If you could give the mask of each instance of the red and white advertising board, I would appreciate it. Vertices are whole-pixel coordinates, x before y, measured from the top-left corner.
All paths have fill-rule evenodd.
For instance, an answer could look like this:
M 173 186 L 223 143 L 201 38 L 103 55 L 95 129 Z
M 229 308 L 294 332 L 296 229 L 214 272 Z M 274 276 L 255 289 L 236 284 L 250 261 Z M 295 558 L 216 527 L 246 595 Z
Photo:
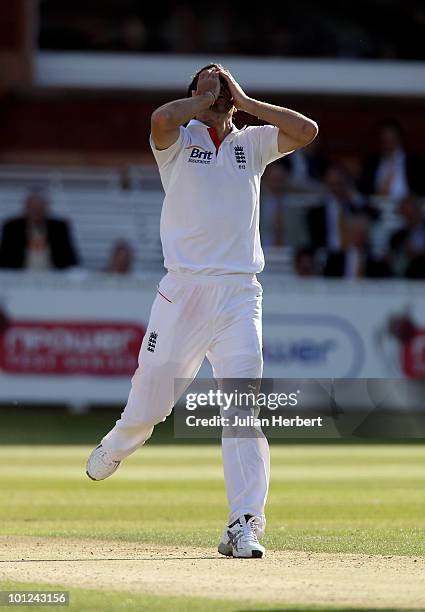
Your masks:
M 119 404 L 125 402 L 159 277 L 154 275 L 141 279 L 116 279 L 100 275 L 35 275 L 2 273 L 0 277 L 0 402 L 47 402 Z M 291 378 L 393 378 L 400 377 L 421 378 L 425 377 L 425 284 L 386 281 L 378 282 L 285 280 L 263 274 L 259 279 L 264 284 L 264 375 L 268 377 Z M 209 365 L 205 362 L 199 376 L 211 376 Z

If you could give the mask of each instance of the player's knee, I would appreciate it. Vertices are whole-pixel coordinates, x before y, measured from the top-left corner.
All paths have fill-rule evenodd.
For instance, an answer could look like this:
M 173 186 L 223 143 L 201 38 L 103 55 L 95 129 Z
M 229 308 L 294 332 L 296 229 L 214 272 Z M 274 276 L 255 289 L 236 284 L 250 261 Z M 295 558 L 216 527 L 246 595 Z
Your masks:
M 166 419 L 170 412 L 161 411 L 155 412 L 149 409 L 145 409 L 140 411 L 137 415 L 133 414 L 130 418 L 124 411 L 121 418 L 117 423 L 121 429 L 126 429 L 127 431 L 142 432 L 146 432 L 154 428 L 158 424 Z
M 263 359 L 261 353 L 254 353 L 252 354 L 244 354 L 233 356 L 221 364 L 221 370 L 222 370 L 220 378 L 261 378 L 263 370 Z
M 174 386 L 173 381 L 168 381 L 162 369 L 148 365 L 143 365 L 136 370 L 132 380 L 132 388 L 128 404 L 125 410 L 125 416 L 130 418 L 142 428 L 148 428 L 153 427 L 164 420 L 171 412 L 174 402 Z

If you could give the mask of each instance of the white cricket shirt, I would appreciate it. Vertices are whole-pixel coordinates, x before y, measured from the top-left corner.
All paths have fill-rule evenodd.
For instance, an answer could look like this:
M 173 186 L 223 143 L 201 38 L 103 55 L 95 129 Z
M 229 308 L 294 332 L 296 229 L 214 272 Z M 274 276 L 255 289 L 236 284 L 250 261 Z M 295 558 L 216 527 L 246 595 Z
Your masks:
M 258 273 L 264 268 L 264 257 L 260 242 L 259 225 L 259 204 L 260 180 L 267 164 L 283 156 L 278 150 L 278 128 L 270 125 L 245 127 L 242 131 L 235 127 L 221 143 L 217 151 L 207 125 L 197 120 L 191 120 L 186 127 L 180 127 L 180 135 L 176 142 L 166 150 L 157 150 L 150 136 L 150 142 L 159 170 L 165 193 L 160 229 L 165 267 L 171 271 L 211 275 L 238 273 Z

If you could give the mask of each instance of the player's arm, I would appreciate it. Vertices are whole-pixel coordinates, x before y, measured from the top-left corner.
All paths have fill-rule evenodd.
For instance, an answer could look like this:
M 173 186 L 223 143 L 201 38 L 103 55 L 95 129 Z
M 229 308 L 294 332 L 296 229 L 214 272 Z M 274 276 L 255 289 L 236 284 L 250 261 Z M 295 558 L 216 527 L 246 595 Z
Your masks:
M 226 79 L 229 85 L 235 107 L 279 128 L 278 143 L 278 148 L 280 153 L 286 153 L 305 146 L 314 140 L 318 133 L 318 126 L 313 120 L 293 110 L 259 101 L 248 97 L 240 86 L 228 71 L 221 69 L 221 73 Z
M 196 91 L 191 98 L 181 99 L 167 103 L 155 110 L 151 118 L 151 130 L 152 138 L 156 148 L 160 150 L 166 149 L 176 142 L 179 136 L 181 126 L 193 118 L 200 112 L 205 110 L 212 106 L 215 102 L 220 90 L 219 73 L 217 69 L 214 68 L 204 71 L 200 74 Z

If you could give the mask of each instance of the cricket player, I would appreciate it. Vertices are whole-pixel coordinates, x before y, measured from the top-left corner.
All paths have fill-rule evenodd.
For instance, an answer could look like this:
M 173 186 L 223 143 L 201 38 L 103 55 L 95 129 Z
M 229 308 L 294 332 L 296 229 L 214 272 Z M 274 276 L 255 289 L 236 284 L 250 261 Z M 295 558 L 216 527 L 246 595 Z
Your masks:
M 161 237 L 167 274 L 160 282 L 142 345 L 127 404 L 120 418 L 87 460 L 87 475 L 94 480 L 102 480 L 113 474 L 121 462 L 149 439 L 155 426 L 170 414 L 176 401 L 175 379 L 193 380 L 206 356 L 211 364 L 215 379 L 259 379 L 262 374 L 262 288 L 255 275 L 263 270 L 264 261 L 259 232 L 259 203 L 260 181 L 267 164 L 308 144 L 317 136 L 318 128 L 314 121 L 293 110 L 259 101 L 248 96 L 230 73 L 219 64 L 211 64 L 198 71 L 189 86 L 187 98 L 166 103 L 152 113 L 150 144 L 158 165 L 165 194 L 161 218 Z M 222 437 L 222 455 L 230 514 L 218 551 L 226 556 L 260 558 L 266 551 L 259 541 L 265 530 L 265 507 L 269 482 L 269 449 L 265 435 L 257 437 Z M 232 121 L 237 109 L 263 120 L 267 125 L 237 129 Z

